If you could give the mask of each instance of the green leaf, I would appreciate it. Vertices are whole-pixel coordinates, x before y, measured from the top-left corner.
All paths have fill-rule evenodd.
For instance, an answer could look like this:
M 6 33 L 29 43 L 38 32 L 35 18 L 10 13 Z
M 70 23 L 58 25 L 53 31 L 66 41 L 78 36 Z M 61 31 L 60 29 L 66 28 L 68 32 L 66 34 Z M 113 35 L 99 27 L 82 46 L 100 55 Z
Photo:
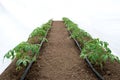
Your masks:
M 18 71 L 22 69 L 22 67 L 21 66 L 17 66 L 16 69 L 17 71 L 18 69 Z
M 18 52 L 16 54 L 16 58 L 18 58 L 18 59 L 22 57 L 22 53 Z
M 16 65 L 19 66 L 23 63 L 23 59 L 19 59 L 18 61 L 17 59 Z
M 108 55 L 102 55 L 103 62 L 106 62 L 108 59 Z
M 15 55 L 14 50 L 9 50 L 4 56 L 4 58 L 13 59 L 15 58 Z
M 99 66 L 101 68 L 103 68 L 103 65 L 106 61 L 111 60 L 111 62 L 114 62 L 115 60 L 120 61 L 117 57 L 111 54 L 111 51 L 108 47 L 108 43 L 103 41 L 99 41 L 101 40 L 99 38 L 93 39 L 90 34 L 83 30 L 78 27 L 78 25 L 73 22 L 69 19 L 65 17 L 63 17 L 63 20 L 65 24 L 66 25 L 68 30 L 71 31 L 72 35 L 70 37 L 74 38 L 80 43 L 82 50 L 80 56 L 80 57 L 84 59 L 84 58 L 88 57 L 92 64 Z
M 27 61 L 23 61 L 23 65 L 26 66 L 27 66 Z
M 47 38 L 43 38 L 43 41 L 48 42 Z
M 3 56 L 5 57 L 3 58 L 7 57 L 5 58 L 10 58 L 11 56 L 9 52 Z
M 32 59 L 32 61 L 36 61 L 36 57 L 35 55 Z

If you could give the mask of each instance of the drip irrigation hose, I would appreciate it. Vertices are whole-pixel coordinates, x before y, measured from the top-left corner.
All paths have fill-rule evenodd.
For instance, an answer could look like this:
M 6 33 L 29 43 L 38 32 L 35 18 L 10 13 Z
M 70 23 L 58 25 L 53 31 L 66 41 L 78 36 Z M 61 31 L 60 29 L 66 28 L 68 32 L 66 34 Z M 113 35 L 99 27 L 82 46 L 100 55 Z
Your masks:
M 20 80 L 24 80 L 28 72 L 34 61 L 31 61 L 31 62 L 26 69 L 24 73 L 21 77 Z
M 97 77 L 98 79 L 99 80 L 106 80 L 102 77 L 103 76 L 99 74 L 92 65 L 88 58 L 86 56 L 85 60 L 88 65 Z M 78 47 L 80 51 L 82 50 L 79 43 L 78 42 L 74 37 L 73 39 Z M 68 30 L 71 36 L 72 33 Z
M 78 47 L 80 51 L 82 50 L 79 44 L 75 38 L 73 38 L 73 39 Z M 70 36 L 72 34 L 69 30 Z
M 35 61 L 32 60 L 27 67 L 24 72 L 20 79 L 20 80 L 24 80 L 28 72 L 32 65 Z M 44 42 L 44 39 L 43 39 L 40 44 L 40 49 L 38 50 L 40 50 Z M 46 33 L 45 38 L 47 37 L 48 31 L 51 29 L 48 29 Z M 36 54 L 35 54 L 34 57 L 38 55 Z
M 88 58 L 85 58 L 86 63 L 88 64 L 91 69 L 95 74 L 97 76 L 98 80 L 104 80 L 104 79 L 95 69 L 92 65 L 90 61 L 89 62 Z

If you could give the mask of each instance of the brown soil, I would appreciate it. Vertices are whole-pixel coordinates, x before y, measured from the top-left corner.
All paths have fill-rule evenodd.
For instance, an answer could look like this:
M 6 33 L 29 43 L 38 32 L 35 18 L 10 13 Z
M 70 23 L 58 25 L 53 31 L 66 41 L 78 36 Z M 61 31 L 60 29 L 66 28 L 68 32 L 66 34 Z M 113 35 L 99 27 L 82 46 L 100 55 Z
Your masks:
M 52 25 L 51 31 L 49 32 L 47 37 L 48 41 L 48 43 L 45 43 L 42 47 L 41 52 L 40 50 L 40 55 L 37 60 L 33 65 L 30 70 L 25 80 L 97 80 L 97 78 L 96 77 L 88 67 L 84 60 L 79 57 L 79 54 L 80 52 L 72 39 L 70 39 L 69 34 L 62 21 L 54 21 Z M 108 62 L 107 62 L 104 69 L 105 69 L 105 73 L 103 73 L 105 80 L 120 80 L 120 64 L 119 64 L 116 62 L 112 64 Z M 19 80 L 20 77 L 24 70 L 24 69 L 18 72 L 15 68 L 15 64 L 16 60 L 14 60 L 11 64 L 0 76 L 0 80 Z
M 34 36 L 36 37 L 29 38 L 27 42 L 33 44 L 39 44 L 40 42 L 40 38 L 39 40 L 40 36 Z
M 93 73 L 91 73 L 91 71 L 87 66 L 84 60 L 80 59 L 79 55 L 80 51 L 77 48 L 77 47 L 72 39 L 70 39 L 69 34 L 62 21 L 56 21 L 54 22 L 53 23 L 52 28 L 47 38 L 48 39 L 48 43 L 45 43 L 40 52 L 40 54 L 41 54 L 36 63 L 34 63 L 32 67 L 29 72 L 29 73 L 26 78 L 26 80 L 97 80 L 97 79 Z
M 14 60 L 8 67 L 0 76 L 0 80 L 19 80 L 19 79 L 23 73 L 25 69 L 26 68 L 19 70 L 21 71 L 16 71 L 16 60 Z
M 97 70 L 100 72 L 98 73 L 102 73 L 101 74 L 105 79 L 106 80 L 120 80 L 120 63 L 116 62 L 112 63 L 111 64 L 109 60 L 104 66 L 103 70 L 99 70 L 101 69 Z

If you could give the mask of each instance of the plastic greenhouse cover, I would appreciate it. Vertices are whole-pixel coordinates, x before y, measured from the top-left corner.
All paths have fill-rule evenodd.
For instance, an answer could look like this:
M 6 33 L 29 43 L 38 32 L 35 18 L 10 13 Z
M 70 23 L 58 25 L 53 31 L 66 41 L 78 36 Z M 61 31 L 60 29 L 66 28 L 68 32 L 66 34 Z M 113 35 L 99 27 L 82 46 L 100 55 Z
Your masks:
M 85 30 L 89 33 L 95 38 L 100 38 L 100 40 L 107 41 L 109 44 L 109 46 L 113 53 L 114 54 L 120 57 L 120 53 L 119 55 L 120 49 L 119 50 L 120 42 L 120 9 L 119 11 L 120 5 L 119 6 L 120 2 L 119 0 L 74 0 L 41 0 L 1 0 L 0 3 L 0 35 L 1 33 L 0 42 L 0 67 L 1 65 L 0 74 L 1 74 L 10 63 L 12 61 L 5 59 L 3 63 L 3 57 L 5 53 L 9 50 L 13 48 L 18 44 L 23 41 L 26 41 L 29 35 L 32 31 L 34 29 L 38 26 L 42 25 L 45 22 L 50 19 L 57 20 L 61 20 L 63 16 L 64 17 L 68 17 L 69 18 L 79 25 L 79 27 Z

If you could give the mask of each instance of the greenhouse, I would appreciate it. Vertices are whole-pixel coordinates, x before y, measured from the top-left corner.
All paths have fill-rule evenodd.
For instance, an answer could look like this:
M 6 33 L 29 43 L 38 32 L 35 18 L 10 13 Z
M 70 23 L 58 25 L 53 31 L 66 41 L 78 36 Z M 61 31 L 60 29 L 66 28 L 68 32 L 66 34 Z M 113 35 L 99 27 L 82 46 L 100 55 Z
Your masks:
M 1 35 L 0 48 L 0 67 L 1 65 L 0 74 L 0 80 L 120 80 L 120 53 L 119 55 L 120 49 L 119 50 L 120 43 L 119 45 L 120 37 L 119 39 L 120 33 L 120 10 L 119 12 L 120 5 L 120 1 L 110 0 L 102 0 L 98 1 L 94 0 L 66 0 L 59 0 L 61 1 L 53 0 L 52 1 L 46 0 L 42 1 L 38 0 L 2 0 L 0 3 L 0 31 Z

